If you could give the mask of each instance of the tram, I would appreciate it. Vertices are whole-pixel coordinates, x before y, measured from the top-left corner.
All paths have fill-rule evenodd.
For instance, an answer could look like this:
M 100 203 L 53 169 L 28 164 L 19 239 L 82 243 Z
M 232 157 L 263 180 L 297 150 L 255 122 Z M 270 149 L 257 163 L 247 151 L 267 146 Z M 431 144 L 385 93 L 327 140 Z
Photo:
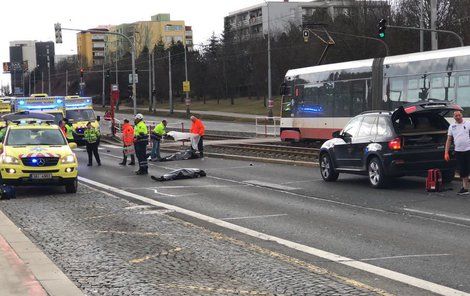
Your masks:
M 330 139 L 334 131 L 341 130 L 351 118 L 365 111 L 374 110 L 393 110 L 401 105 L 422 100 L 435 99 L 453 101 L 464 109 L 465 116 L 470 116 L 470 46 L 462 47 L 355 61 L 288 70 L 281 88 L 282 102 L 281 109 L 281 139 L 293 141 L 321 139 Z

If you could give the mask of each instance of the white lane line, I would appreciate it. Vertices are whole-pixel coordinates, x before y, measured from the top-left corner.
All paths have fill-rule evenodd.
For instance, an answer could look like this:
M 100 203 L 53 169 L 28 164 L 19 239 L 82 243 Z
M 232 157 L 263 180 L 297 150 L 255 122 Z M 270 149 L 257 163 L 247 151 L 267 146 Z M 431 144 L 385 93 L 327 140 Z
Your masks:
M 136 205 L 134 206 L 130 206 L 123 208 L 126 210 L 143 210 L 151 208 L 153 208 L 153 206 L 145 205 Z
M 264 218 L 277 217 L 286 216 L 289 214 L 274 214 L 270 215 L 265 215 L 251 216 L 237 217 L 221 218 L 218 219 L 226 221 L 229 220 L 235 220 L 252 219 L 257 219 Z
M 84 183 L 124 196 L 135 199 L 153 205 L 171 210 L 222 227 L 263 240 L 274 242 L 292 249 L 299 251 L 321 258 L 374 274 L 399 282 L 403 283 L 425 290 L 442 295 L 449 296 L 451 295 L 456 296 L 470 296 L 470 294 L 438 284 L 414 277 L 390 270 L 359 261 L 315 248 L 263 233 L 233 224 L 229 222 L 218 219 L 192 211 L 179 207 L 164 203 L 110 186 L 79 176 L 79 180 Z
M 360 259 L 360 261 L 373 261 L 380 260 L 399 259 L 417 258 L 424 257 L 437 257 L 448 256 L 452 256 L 452 254 L 419 254 L 415 255 L 406 255 L 392 256 L 384 257 L 368 258 Z
M 413 213 L 422 214 L 438 217 L 461 221 L 466 222 L 470 222 L 470 218 L 464 217 L 465 216 L 451 215 L 446 214 L 423 211 L 415 209 L 407 208 L 405 208 L 402 210 Z
M 319 201 L 327 203 L 365 210 L 392 215 L 402 215 L 402 213 L 400 212 L 389 211 L 370 207 L 347 203 L 309 195 L 302 194 L 290 191 L 281 190 L 268 187 L 264 187 L 252 184 L 249 186 L 251 186 L 274 191 L 288 195 Z M 418 219 L 430 221 L 467 228 L 470 228 L 469 225 L 460 223 L 442 220 L 435 218 L 428 217 L 417 215 L 410 214 L 410 216 Z M 240 181 L 219 177 L 207 175 L 206 178 L 211 179 L 233 183 L 247 186 L 247 183 Z M 154 166 L 158 168 L 173 170 L 178 168 L 159 166 L 150 163 L 150 166 Z M 123 159 L 121 157 L 106 153 L 101 154 L 114 158 L 119 159 Z M 142 177 L 140 176 L 134 176 L 137 177 Z
M 246 180 L 248 181 L 243 181 L 243 183 L 254 185 L 262 187 L 267 187 L 279 190 L 298 190 L 301 188 L 296 188 L 282 185 L 278 184 L 265 182 L 256 180 Z

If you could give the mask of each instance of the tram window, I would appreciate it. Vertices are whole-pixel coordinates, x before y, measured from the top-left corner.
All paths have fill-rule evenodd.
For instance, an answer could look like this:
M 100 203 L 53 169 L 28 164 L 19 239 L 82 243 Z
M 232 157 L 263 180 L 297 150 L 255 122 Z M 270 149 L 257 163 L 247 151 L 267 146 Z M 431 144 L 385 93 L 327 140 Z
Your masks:
M 335 102 L 334 107 L 334 116 L 337 117 L 345 117 L 352 116 L 351 108 L 350 103 L 351 103 L 350 92 L 350 83 L 348 82 L 335 82 L 334 93 L 334 98 Z
M 353 116 L 354 115 L 358 114 L 366 110 L 366 82 L 365 80 L 361 80 L 359 81 L 352 81 L 351 96 L 351 108 L 353 112 Z
M 408 89 L 406 101 L 409 102 L 416 102 L 420 100 L 420 94 L 421 90 L 420 85 L 420 79 L 416 78 L 413 78 L 408 80 Z
M 470 74 L 460 74 L 458 80 L 458 85 L 457 104 L 458 104 L 462 107 L 470 107 Z
M 432 75 L 430 78 L 430 88 L 428 98 L 438 99 L 443 100 L 455 100 L 455 77 L 450 76 L 446 73 L 442 73 L 444 74 Z
M 390 87 L 390 92 L 388 96 L 389 97 L 391 101 L 399 102 L 405 100 L 404 95 L 404 79 L 402 78 L 391 78 L 389 79 Z

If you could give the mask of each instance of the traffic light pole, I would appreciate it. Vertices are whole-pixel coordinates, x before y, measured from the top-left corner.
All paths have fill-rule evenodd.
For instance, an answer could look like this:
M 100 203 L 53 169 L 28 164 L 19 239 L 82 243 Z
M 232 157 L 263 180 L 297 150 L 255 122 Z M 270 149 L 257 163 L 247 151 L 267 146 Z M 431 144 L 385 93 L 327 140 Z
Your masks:
M 137 114 L 136 95 L 136 83 L 135 78 L 136 74 L 135 57 L 135 43 L 127 36 L 123 34 L 115 32 L 111 32 L 92 30 L 84 30 L 69 28 L 62 28 L 62 30 L 74 31 L 100 34 L 113 35 L 119 36 L 123 38 L 127 41 L 128 41 L 131 46 L 131 50 L 132 72 L 132 91 L 133 109 L 134 115 Z
M 461 48 L 462 47 L 464 47 L 464 43 L 462 37 L 461 37 L 455 32 L 447 30 L 430 29 L 422 28 L 410 27 L 391 25 L 387 25 L 388 28 L 405 29 L 412 30 L 416 30 L 432 32 L 439 33 L 445 33 L 450 34 L 454 36 L 459 40 Z

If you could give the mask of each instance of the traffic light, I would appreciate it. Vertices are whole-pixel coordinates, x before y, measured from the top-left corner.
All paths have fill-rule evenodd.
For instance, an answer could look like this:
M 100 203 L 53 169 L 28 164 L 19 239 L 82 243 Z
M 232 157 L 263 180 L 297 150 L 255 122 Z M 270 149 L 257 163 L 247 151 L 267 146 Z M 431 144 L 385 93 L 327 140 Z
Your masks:
M 111 74 L 110 70 L 108 69 L 106 73 L 106 78 L 109 78 Z
M 303 36 L 305 44 L 306 43 L 309 41 L 309 31 L 308 29 L 304 29 L 303 32 Z
M 60 23 L 56 23 L 55 25 L 54 23 L 55 33 L 55 39 L 57 44 L 61 44 L 62 42 L 62 32 L 61 25 Z
M 80 70 L 80 78 L 83 78 L 84 76 L 84 70 L 82 67 Z
M 382 19 L 379 21 L 378 28 L 378 37 L 382 39 L 385 38 L 385 32 L 387 28 L 386 23 L 387 23 L 386 19 Z

